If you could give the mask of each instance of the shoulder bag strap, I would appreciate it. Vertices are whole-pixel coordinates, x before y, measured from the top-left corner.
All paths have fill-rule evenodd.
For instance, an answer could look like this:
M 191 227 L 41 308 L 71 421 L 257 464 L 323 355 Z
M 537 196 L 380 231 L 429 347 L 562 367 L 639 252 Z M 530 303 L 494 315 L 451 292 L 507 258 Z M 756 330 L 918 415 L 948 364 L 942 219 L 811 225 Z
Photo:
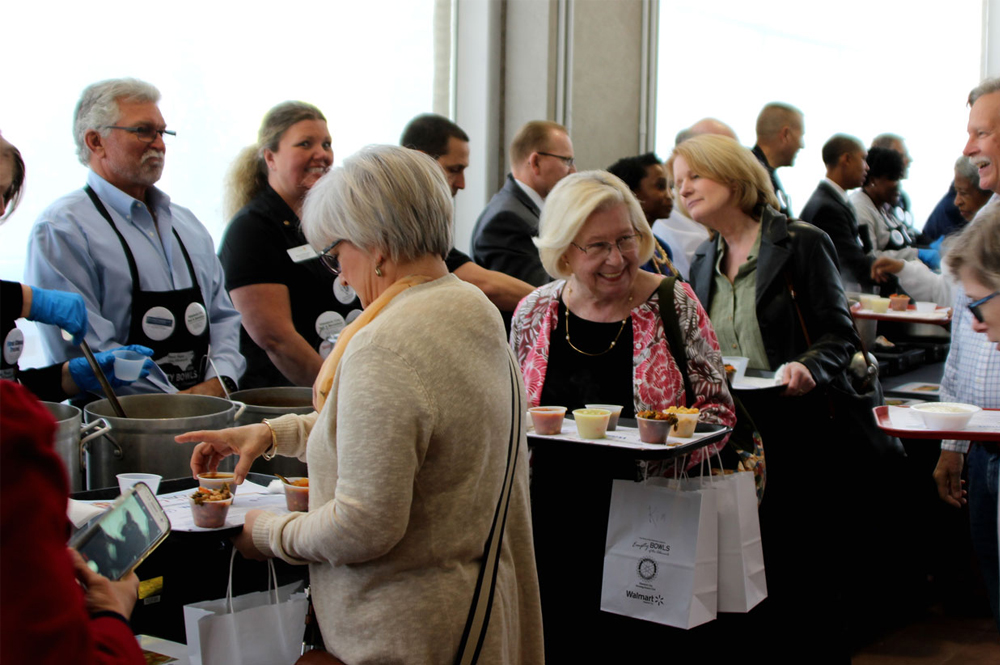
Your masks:
M 674 289 L 677 278 L 672 276 L 663 279 L 657 289 L 660 315 L 664 330 L 665 337 L 670 347 L 670 351 L 682 376 L 685 390 L 685 403 L 689 408 L 694 398 L 694 393 L 687 369 L 686 351 L 674 302 Z
M 788 291 L 791 297 L 807 346 L 811 346 L 811 339 L 805 324 L 804 319 L 798 304 L 796 294 L 791 277 L 787 271 L 784 274 Z M 855 321 L 853 315 L 850 315 L 853 327 L 857 335 L 861 351 L 866 364 L 870 369 L 872 365 L 866 346 Z
M 471 665 L 477 662 L 483 645 L 491 611 L 500 562 L 503 533 L 508 512 L 519 448 L 519 441 L 525 407 L 517 378 L 517 369 L 512 353 L 508 350 L 512 404 L 512 419 L 508 445 L 508 460 L 502 490 L 495 511 L 493 522 L 484 549 L 484 555 L 466 624 L 455 660 L 455 665 Z

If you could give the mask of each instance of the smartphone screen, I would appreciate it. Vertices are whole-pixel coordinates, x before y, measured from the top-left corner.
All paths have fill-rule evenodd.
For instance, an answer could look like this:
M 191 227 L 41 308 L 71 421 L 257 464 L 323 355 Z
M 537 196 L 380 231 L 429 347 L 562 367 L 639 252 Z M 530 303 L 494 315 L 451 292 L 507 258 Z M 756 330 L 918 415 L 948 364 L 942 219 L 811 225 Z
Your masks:
M 169 520 L 156 498 L 145 484 L 137 484 L 117 499 L 114 505 L 91 526 L 78 534 L 71 540 L 70 545 L 82 555 L 91 569 L 112 580 L 120 580 L 144 559 L 170 532 Z

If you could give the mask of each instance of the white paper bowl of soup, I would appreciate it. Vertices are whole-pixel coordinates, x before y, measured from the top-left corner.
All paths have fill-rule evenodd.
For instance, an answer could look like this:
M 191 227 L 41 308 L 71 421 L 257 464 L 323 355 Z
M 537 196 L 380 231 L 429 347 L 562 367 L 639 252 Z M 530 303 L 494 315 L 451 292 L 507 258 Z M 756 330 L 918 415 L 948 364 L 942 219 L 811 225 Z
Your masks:
M 671 429 L 671 436 L 682 438 L 689 438 L 693 436 L 699 421 L 700 410 L 696 409 L 692 409 L 693 413 L 688 413 L 678 410 L 673 410 L 667 409 L 666 412 L 671 413 L 677 417 L 677 424 Z
M 557 406 L 541 406 L 529 408 L 529 412 L 533 425 L 535 433 L 541 435 L 555 435 L 561 433 L 562 425 L 567 407 Z
M 738 383 L 744 378 L 749 361 L 749 357 L 731 356 L 723 356 L 722 358 L 724 365 L 728 365 L 734 367 L 734 372 L 730 379 L 730 383 Z
M 610 419 L 611 411 L 607 409 L 577 409 L 573 411 L 574 419 L 576 423 L 578 434 L 582 439 L 598 439 L 605 438 L 606 433 Z
M 980 407 L 970 404 L 947 402 L 929 402 L 909 407 L 914 411 L 918 413 L 923 420 L 926 427 L 931 430 L 946 431 L 964 430 L 975 413 L 981 411 Z
M 877 297 L 870 300 L 870 308 L 873 313 L 887 313 L 890 305 L 890 299 L 888 298 Z
M 914 304 L 916 311 L 922 313 L 926 313 L 935 312 L 937 308 L 937 304 L 935 302 L 921 301 L 916 301 Z
M 586 409 L 604 409 L 609 410 L 611 414 L 607 428 L 607 431 L 615 431 L 618 423 L 623 406 L 622 405 L 600 404 L 586 404 Z
M 237 490 L 234 473 L 230 472 L 208 472 L 197 475 L 199 486 L 213 490 L 221 490 L 224 485 L 228 485 L 230 493 L 235 494 Z

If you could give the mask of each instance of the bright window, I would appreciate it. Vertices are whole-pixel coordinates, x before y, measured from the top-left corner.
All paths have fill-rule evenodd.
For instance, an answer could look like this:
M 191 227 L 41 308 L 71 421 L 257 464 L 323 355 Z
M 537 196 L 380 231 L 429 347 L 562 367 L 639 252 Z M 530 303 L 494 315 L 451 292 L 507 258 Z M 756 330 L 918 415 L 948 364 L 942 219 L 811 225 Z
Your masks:
M 904 137 L 913 162 L 902 188 L 910 197 L 916 226 L 921 227 L 952 181 L 953 165 L 965 146 L 968 111 L 965 103 L 969 90 L 980 82 L 982 0 L 954 0 L 936 8 L 903 0 L 844 0 L 835 4 L 780 0 L 747 3 L 740 0 L 716 0 L 712 3 L 660 0 L 657 151 L 664 160 L 671 152 L 676 132 L 709 115 L 732 125 L 743 145 L 754 145 L 756 116 L 763 105 L 774 100 L 789 103 L 804 111 L 806 148 L 798 154 L 795 165 L 777 172 L 792 201 L 793 213 L 798 214 L 825 173 L 820 148 L 835 133 L 853 134 L 867 146 L 879 133 L 890 132 Z
M 80 3 L 59 0 L 45 3 L 14 2 L 4 9 L 4 48 L 9 66 L 4 68 L 4 90 L 0 103 L 0 132 L 23 153 L 27 171 L 25 195 L 19 208 L 0 231 L 0 277 L 21 281 L 28 234 L 37 215 L 55 199 L 85 184 L 86 170 L 76 159 L 71 120 L 80 92 L 87 84 L 110 77 L 135 76 L 156 85 L 162 93 L 160 108 L 169 127 L 178 133 L 167 145 L 166 167 L 159 186 L 179 204 L 192 209 L 219 243 L 226 223 L 222 211 L 224 174 L 241 148 L 254 142 L 261 119 L 270 106 L 291 98 L 316 104 L 329 119 L 336 162 L 369 143 L 396 143 L 406 122 L 416 114 L 432 110 L 434 0 L 309 0 L 293 3 L 181 0 L 156 6 L 121 2 Z M 29 343 L 21 364 L 28 367 L 42 360 Z

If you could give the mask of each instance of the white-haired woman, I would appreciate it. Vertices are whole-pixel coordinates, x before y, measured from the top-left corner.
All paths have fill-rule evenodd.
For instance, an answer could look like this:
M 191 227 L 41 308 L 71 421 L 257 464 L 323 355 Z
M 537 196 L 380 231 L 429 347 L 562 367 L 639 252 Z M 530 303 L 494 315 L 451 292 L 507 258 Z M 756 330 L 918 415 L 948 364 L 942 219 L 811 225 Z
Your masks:
M 536 241 L 545 270 L 560 279 L 537 289 L 520 303 L 513 321 L 510 341 L 518 356 L 531 406 L 553 404 L 575 409 L 590 403 L 623 404 L 622 417 L 631 418 L 639 411 L 685 405 L 686 401 L 700 410 L 703 422 L 731 425 L 735 422 L 733 403 L 726 386 L 718 343 L 709 319 L 687 284 L 675 282 L 670 305 L 676 310 L 685 345 L 687 367 L 694 393 L 686 400 L 684 382 L 668 344 L 661 321 L 658 288 L 663 277 L 638 269 L 653 255 L 654 239 L 640 205 L 621 179 L 601 170 L 568 175 L 550 193 L 540 221 L 540 234 Z
M 247 360 L 247 369 L 240 381 L 241 388 L 253 388 L 312 384 L 324 359 L 333 347 L 331 340 L 362 311 L 354 290 L 324 268 L 307 243 L 300 222 L 303 201 L 310 188 L 329 170 L 334 158 L 327 122 L 318 107 L 300 101 L 287 101 L 269 109 L 262 122 L 256 143 L 244 149 L 233 163 L 227 185 L 227 214 L 233 216 L 220 246 L 219 257 L 225 271 L 227 290 L 242 318 L 240 350 Z
M 278 454 L 307 458 L 310 478 L 310 512 L 282 515 L 250 511 L 236 544 L 246 556 L 280 557 L 292 563 L 309 563 L 317 615 L 329 651 L 348 663 L 375 662 L 440 663 L 456 659 L 481 571 L 485 576 L 479 597 L 493 604 L 481 655 L 483 662 L 533 663 L 542 661 L 541 620 L 528 505 L 526 441 L 521 421 L 523 388 L 505 340 L 501 317 L 480 290 L 449 274 L 443 258 L 451 247 L 452 209 L 450 191 L 441 168 L 428 156 L 403 148 L 376 145 L 351 157 L 313 186 L 304 206 L 303 231 L 326 265 L 357 291 L 365 312 L 345 329 L 319 374 L 314 390 L 317 412 L 218 432 L 193 432 L 177 438 L 182 442 L 201 441 L 191 457 L 194 472 L 215 467 L 221 457 L 238 451 L 237 478 L 242 479 L 256 456 Z M 494 592 L 489 593 L 494 571 L 483 552 L 499 505 L 506 511 L 505 527 L 497 525 L 500 546 Z M 500 501 L 505 482 L 510 482 L 509 502 Z
M 942 381 L 942 401 L 971 401 L 984 408 L 1000 408 L 1000 396 L 995 388 L 996 369 L 1000 358 L 1000 205 L 989 205 L 957 237 L 945 256 L 945 262 L 952 276 L 961 283 L 965 305 L 957 310 L 952 321 L 952 342 Z M 1000 555 L 998 551 L 998 478 L 1000 474 L 1000 451 L 995 443 L 947 441 L 942 444 L 939 460 L 933 474 L 942 500 L 957 508 L 966 503 L 966 492 L 962 478 L 963 467 L 967 465 L 969 516 L 973 542 L 996 624 L 1000 631 Z M 985 390 L 960 377 L 970 374 L 985 377 L 987 384 Z M 969 327 L 978 334 L 968 334 Z
M 654 238 L 638 201 L 622 180 L 602 170 L 571 174 L 559 182 L 547 197 L 536 242 L 545 271 L 561 279 L 536 289 L 520 303 L 513 319 L 511 342 L 521 367 L 530 405 L 560 405 L 572 410 L 590 403 L 622 404 L 622 417 L 633 418 L 638 411 L 690 405 L 701 409 L 701 421 L 730 426 L 736 420 L 714 331 L 707 316 L 688 285 L 677 280 L 671 290 L 661 289 L 662 276 L 639 269 L 653 254 Z M 558 448 L 534 448 L 532 497 L 539 577 L 545 601 L 546 642 L 550 659 L 565 662 L 614 662 L 620 658 L 621 644 L 664 641 L 677 648 L 677 633 L 651 623 L 617 618 L 599 610 L 600 583 L 611 491 L 611 478 L 635 478 L 636 462 L 629 457 L 617 458 L 586 449 L 567 454 Z M 661 318 L 660 307 L 674 309 L 685 349 L 691 391 L 689 395 Z M 616 634 L 616 640 L 580 640 L 580 634 Z M 692 454 L 691 466 L 699 462 L 715 444 Z M 657 462 L 647 472 L 663 472 Z M 576 574 L 566 576 L 567 565 L 573 566 Z

